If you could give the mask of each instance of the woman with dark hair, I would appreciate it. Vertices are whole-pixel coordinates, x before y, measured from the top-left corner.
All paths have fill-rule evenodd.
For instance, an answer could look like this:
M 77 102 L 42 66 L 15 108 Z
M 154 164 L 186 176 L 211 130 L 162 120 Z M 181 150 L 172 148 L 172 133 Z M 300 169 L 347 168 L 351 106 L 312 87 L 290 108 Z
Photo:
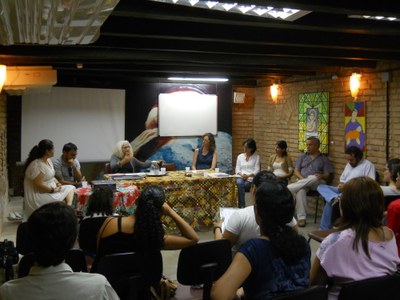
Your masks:
M 239 207 L 244 209 L 245 205 L 245 192 L 250 190 L 251 185 L 254 177 L 260 170 L 260 159 L 259 155 L 255 153 L 257 149 L 255 140 L 250 138 L 243 142 L 244 149 L 244 153 L 238 155 L 236 164 L 235 173 L 240 176 L 237 180 L 237 184 L 239 197 Z
M 137 201 L 137 206 L 134 215 L 123 217 L 110 217 L 106 219 L 99 231 L 96 261 L 106 254 L 128 252 L 132 251 L 165 250 L 175 250 L 184 248 L 197 243 L 199 239 L 198 235 L 191 226 L 187 223 L 165 202 L 165 195 L 163 189 L 158 186 L 150 186 L 142 190 L 141 194 Z M 164 234 L 163 225 L 161 219 L 162 215 L 169 216 L 175 223 L 181 234 L 180 236 L 167 234 L 169 235 Z
M 256 202 L 254 208 L 256 220 L 260 227 L 261 237 L 251 239 L 243 244 L 235 255 L 231 264 L 223 276 L 213 285 L 211 298 L 220 300 L 225 299 L 233 299 L 239 287 L 243 287 L 246 299 L 269 299 L 279 294 L 308 287 L 309 283 L 310 259 L 311 252 L 307 241 L 286 224 L 292 220 L 294 212 L 294 203 L 292 195 L 286 187 L 280 182 L 272 180 L 261 184 L 256 190 Z
M 113 213 L 113 206 L 114 196 L 113 192 L 111 188 L 106 186 L 104 187 L 101 186 L 96 188 L 90 196 L 88 200 L 88 204 L 85 218 L 90 217 L 100 217 L 111 216 Z
M 193 156 L 192 169 L 193 170 L 211 169 L 215 169 L 217 165 L 217 155 L 215 139 L 212 133 L 205 133 L 202 137 L 202 147 L 195 149 Z
M 396 185 L 397 174 L 393 172 L 394 165 L 395 166 L 400 164 L 400 160 L 399 158 L 395 158 L 387 161 L 384 171 L 384 176 L 383 181 L 387 183 L 387 186 L 381 186 L 384 196 L 386 196 L 399 195 L 399 199 L 400 197 L 400 188 L 397 188 Z
M 281 140 L 276 143 L 275 148 L 275 154 L 270 156 L 268 165 L 267 169 L 275 174 L 277 178 L 283 181 L 287 184 L 294 171 L 293 167 L 293 163 L 290 157 L 287 152 L 287 144 L 285 140 Z
M 329 282 L 334 282 L 329 288 L 328 299 L 337 299 L 342 284 L 353 281 L 357 281 L 369 278 L 385 276 L 396 272 L 397 266 L 400 262 L 397 251 L 397 246 L 393 232 L 387 227 L 382 225 L 382 219 L 384 211 L 384 199 L 382 191 L 378 183 L 369 177 L 357 177 L 345 183 L 339 202 L 341 213 L 338 223 L 338 231 L 329 235 L 321 244 L 316 253 L 310 276 L 312 285 L 325 285 Z
M 38 208 L 47 203 L 58 201 L 65 201 L 66 204 L 70 205 L 72 204 L 75 188 L 73 185 L 61 185 L 55 177 L 55 171 L 52 162 L 50 158 L 54 156 L 54 143 L 50 140 L 46 139 L 40 141 L 39 144 L 34 146 L 31 150 L 25 164 L 24 191 L 24 218 L 26 219 Z

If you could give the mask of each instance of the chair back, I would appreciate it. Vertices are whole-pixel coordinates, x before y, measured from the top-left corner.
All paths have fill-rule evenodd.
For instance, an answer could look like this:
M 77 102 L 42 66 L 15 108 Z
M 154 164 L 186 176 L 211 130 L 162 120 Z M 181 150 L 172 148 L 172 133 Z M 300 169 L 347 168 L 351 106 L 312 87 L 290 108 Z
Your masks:
M 290 292 L 285 293 L 281 295 L 276 296 L 271 299 L 275 300 L 326 300 L 328 295 L 327 288 L 323 286 L 312 286 L 307 288 Z
M 343 285 L 339 295 L 338 300 L 345 300 L 356 299 L 371 300 L 380 299 L 391 300 L 400 299 L 400 274 L 393 274 L 386 276 L 350 282 Z
M 178 261 L 177 276 L 178 282 L 184 285 L 197 285 L 204 284 L 203 295 L 203 299 L 209 299 L 212 282 L 221 277 L 229 266 L 232 260 L 231 243 L 226 239 L 222 239 L 220 240 L 216 240 L 199 243 L 181 250 Z
M 24 222 L 18 225 L 16 236 L 16 248 L 19 254 L 25 255 L 30 253 L 33 251 L 32 246 L 32 242 L 30 238 L 30 235 L 28 231 L 28 222 Z
M 161 251 L 149 251 L 144 253 L 136 252 L 119 253 L 106 255 L 99 259 L 96 272 L 102 274 L 107 278 L 111 285 L 117 293 L 121 300 L 144 299 L 150 299 L 150 288 L 151 286 L 159 283 L 162 276 L 163 265 Z
M 107 218 L 107 216 L 103 217 L 84 218 L 80 223 L 79 228 L 79 247 L 86 253 L 90 253 L 95 254 L 97 247 L 97 235 L 100 229 L 104 222 Z
M 112 172 L 111 168 L 110 163 L 105 163 L 104 170 L 104 174 L 111 174 Z

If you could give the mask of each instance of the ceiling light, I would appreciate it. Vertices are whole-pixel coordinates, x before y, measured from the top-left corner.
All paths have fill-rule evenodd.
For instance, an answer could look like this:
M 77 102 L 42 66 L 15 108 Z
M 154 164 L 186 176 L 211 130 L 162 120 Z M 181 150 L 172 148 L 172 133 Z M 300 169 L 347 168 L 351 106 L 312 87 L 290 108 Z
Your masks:
M 2 88 L 6 79 L 6 66 L 4 65 L 0 65 L 0 94 L 2 89 Z
M 278 95 L 278 85 L 276 84 L 274 84 L 270 86 L 270 89 L 271 97 L 274 103 L 277 103 Z
M 48 44 L 54 45 L 59 44 L 65 45 L 84 44 L 88 44 L 96 41 L 99 35 L 100 28 L 118 3 L 120 0 L 101 0 L 79 1 L 51 0 L 37 0 L 33 1 L 19 0 L 0 0 L 0 45 L 27 44 L 39 44 L 43 45 Z
M 400 21 L 400 19 L 399 19 L 395 17 L 379 16 L 361 15 L 348 15 L 349 18 L 367 19 L 371 20 L 384 21 Z
M 351 95 L 354 99 L 354 101 L 356 101 L 360 85 L 360 80 L 361 74 L 355 73 L 353 73 L 350 77 L 350 87 Z
M 303 11 L 295 9 L 289 8 L 276 8 L 269 6 L 262 6 L 253 4 L 249 4 L 248 1 L 229 2 L 222 1 L 222 2 L 215 1 L 199 0 L 180 0 L 179 2 L 175 0 L 149 0 L 151 1 L 188 6 L 206 9 L 210 9 L 233 13 L 237 13 L 244 14 L 250 16 L 262 17 L 269 18 L 278 18 L 287 21 L 292 21 L 296 20 L 311 12 L 309 11 Z
M 169 77 L 168 80 L 175 81 L 184 81 L 201 82 L 226 82 L 229 80 L 226 78 L 205 78 L 187 77 Z

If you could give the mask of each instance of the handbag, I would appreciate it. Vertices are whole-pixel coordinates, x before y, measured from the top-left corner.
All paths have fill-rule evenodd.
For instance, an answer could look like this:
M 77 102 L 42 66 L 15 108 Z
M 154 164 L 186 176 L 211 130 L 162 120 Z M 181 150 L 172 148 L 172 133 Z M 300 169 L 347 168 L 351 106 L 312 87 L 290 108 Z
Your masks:
M 150 288 L 151 298 L 153 300 L 168 300 L 174 296 L 176 292 L 177 288 L 177 284 L 175 282 L 164 276 L 163 275 L 158 285 L 153 286 Z

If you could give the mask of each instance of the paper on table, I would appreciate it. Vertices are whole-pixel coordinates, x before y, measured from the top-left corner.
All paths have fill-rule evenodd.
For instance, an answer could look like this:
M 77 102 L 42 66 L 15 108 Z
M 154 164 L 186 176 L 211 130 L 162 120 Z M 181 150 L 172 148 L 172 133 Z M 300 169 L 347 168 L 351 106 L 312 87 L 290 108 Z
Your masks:
M 222 223 L 221 228 L 222 232 L 223 232 L 228 221 L 228 220 L 232 214 L 236 211 L 240 209 L 240 208 L 225 207 L 221 207 L 220 210 L 220 217 L 221 219 L 224 218 L 224 222 Z
M 217 178 L 229 177 L 230 175 L 226 173 L 208 173 L 209 178 L 210 177 Z

